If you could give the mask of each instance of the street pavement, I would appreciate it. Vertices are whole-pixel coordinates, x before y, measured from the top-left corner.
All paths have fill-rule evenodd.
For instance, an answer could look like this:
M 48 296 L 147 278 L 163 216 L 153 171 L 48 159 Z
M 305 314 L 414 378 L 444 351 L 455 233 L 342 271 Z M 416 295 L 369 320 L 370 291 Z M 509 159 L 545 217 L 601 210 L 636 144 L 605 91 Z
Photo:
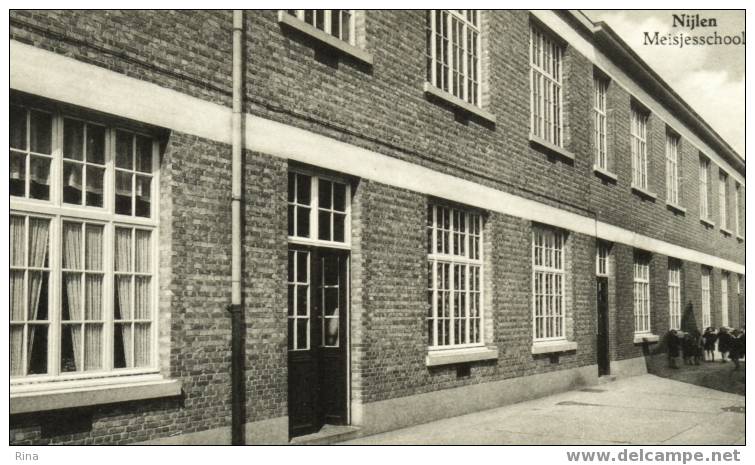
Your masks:
M 435 445 L 467 444 L 510 445 L 580 445 L 585 444 L 604 445 L 627 444 L 653 445 L 660 444 L 691 445 L 745 445 L 745 397 L 648 374 L 621 379 L 534 400 L 356 439 L 342 443 L 354 445 L 405 445 L 412 444 Z

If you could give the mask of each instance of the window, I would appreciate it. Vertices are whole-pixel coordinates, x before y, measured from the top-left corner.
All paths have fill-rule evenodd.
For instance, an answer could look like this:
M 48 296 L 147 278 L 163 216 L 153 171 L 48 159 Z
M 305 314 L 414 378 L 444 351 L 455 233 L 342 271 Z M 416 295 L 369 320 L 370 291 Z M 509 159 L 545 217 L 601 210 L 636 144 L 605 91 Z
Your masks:
M 675 205 L 679 205 L 679 182 L 678 153 L 679 137 L 674 134 L 668 133 L 666 135 L 666 175 L 667 197 L 667 202 Z
M 531 103 L 531 134 L 559 147 L 562 145 L 562 68 L 563 50 L 561 44 L 533 25 L 530 27 L 530 81 Z
M 630 133 L 631 139 L 632 173 L 632 186 L 646 190 L 648 187 L 647 164 L 647 115 L 633 107 L 631 115 L 631 128 Z
M 355 31 L 353 10 L 285 10 L 288 14 L 324 32 L 352 45 L 355 45 L 354 29 Z
M 636 253 L 634 260 L 634 307 L 635 333 L 649 333 L 651 329 L 650 326 L 650 311 L 649 258 L 646 254 Z
M 710 269 L 706 267 L 702 267 L 701 270 L 702 312 L 702 322 L 703 328 L 707 328 L 711 326 L 711 304 Z
M 294 250 L 290 249 L 288 253 L 288 323 L 289 329 L 288 350 L 307 350 L 310 346 L 310 307 L 311 303 L 310 296 L 311 289 L 310 284 L 310 252 L 303 250 Z
M 593 108 L 594 120 L 595 165 L 599 168 L 608 171 L 607 138 L 607 120 L 606 101 L 608 84 L 608 80 L 598 77 L 594 77 L 594 104 Z
M 700 156 L 699 171 L 699 186 L 700 208 L 700 218 L 706 220 L 710 219 L 709 206 L 709 159 Z
M 729 326 L 729 304 L 728 294 L 729 274 L 725 272 L 722 272 L 721 281 L 721 298 L 722 326 Z
M 565 339 L 565 304 L 564 300 L 565 270 L 565 259 L 564 254 L 565 236 L 561 231 L 535 227 L 533 231 L 533 300 L 534 314 L 533 321 L 534 341 Z
M 156 245 L 157 215 L 152 201 L 156 196 L 158 163 L 157 144 L 151 137 L 134 131 L 84 120 L 60 111 L 50 112 L 20 105 L 11 105 L 11 129 L 10 304 L 11 370 L 12 382 L 59 380 L 150 371 L 156 369 Z
M 738 236 L 742 236 L 741 222 L 740 217 L 740 205 L 741 187 L 739 183 L 735 183 L 734 202 L 734 212 L 735 228 L 735 232 Z
M 596 276 L 609 276 L 609 258 L 610 246 L 606 243 L 599 240 L 597 244 L 596 257 Z
M 350 187 L 348 183 L 332 180 L 319 176 L 313 176 L 289 171 L 288 180 L 288 233 L 290 241 L 304 243 L 316 242 L 336 246 L 347 246 L 350 242 Z
M 681 329 L 682 310 L 681 305 L 681 267 L 679 263 L 674 261 L 670 261 L 668 271 L 668 289 L 669 311 L 669 329 Z
M 482 219 L 479 214 L 451 207 L 439 205 L 429 205 L 427 221 L 428 247 L 428 344 L 431 349 L 458 346 L 479 345 L 483 344 L 482 305 Z
M 432 85 L 464 101 L 477 106 L 481 106 L 480 37 L 480 13 L 475 10 L 429 10 L 427 14 L 426 31 L 426 79 Z
M 719 201 L 720 223 L 720 227 L 724 229 L 728 228 L 727 201 L 727 185 L 728 177 L 722 170 L 719 174 Z

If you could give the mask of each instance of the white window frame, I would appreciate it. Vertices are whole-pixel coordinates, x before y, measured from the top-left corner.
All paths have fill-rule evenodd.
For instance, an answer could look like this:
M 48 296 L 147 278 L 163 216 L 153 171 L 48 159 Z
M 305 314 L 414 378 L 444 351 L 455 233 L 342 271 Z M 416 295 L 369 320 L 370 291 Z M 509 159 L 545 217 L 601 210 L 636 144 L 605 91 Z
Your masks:
M 533 268 L 532 281 L 533 342 L 540 342 L 566 340 L 566 272 L 566 233 L 560 230 L 539 226 L 534 226 L 532 234 L 532 264 Z M 549 277 L 551 282 L 550 287 L 551 293 L 548 292 L 548 283 Z M 538 316 L 538 305 L 542 309 Z
M 669 329 L 681 329 L 682 316 L 681 295 L 681 267 L 679 263 L 675 261 L 670 261 L 668 268 L 668 289 L 669 311 Z
M 700 218 L 706 220 L 710 220 L 710 191 L 709 187 L 710 171 L 710 161 L 702 155 L 699 160 L 699 186 L 700 208 Z
M 634 274 L 633 285 L 634 297 L 633 301 L 634 315 L 634 330 L 635 334 L 647 334 L 651 332 L 650 286 L 650 257 L 644 254 L 636 253 L 634 259 Z
M 632 177 L 632 187 L 638 188 L 644 190 L 648 190 L 648 172 L 647 149 L 647 127 L 648 115 L 644 112 L 634 106 L 631 111 L 630 137 L 631 143 Z
M 564 50 L 562 45 L 536 24 L 531 23 L 529 39 L 530 75 L 530 131 L 531 135 L 559 147 L 563 147 L 563 60 Z
M 711 327 L 711 270 L 704 266 L 701 269 L 701 296 L 702 324 L 703 328 Z
M 428 205 L 427 228 L 428 232 L 428 296 L 429 300 L 428 315 L 428 340 L 428 351 L 484 346 L 485 341 L 485 315 L 484 306 L 483 219 L 481 214 L 474 211 L 434 202 Z M 479 320 L 479 330 L 477 334 L 477 341 L 473 341 L 472 329 L 471 300 L 477 295 L 478 316 L 473 318 Z M 438 273 L 441 267 L 447 266 L 451 274 L 448 280 L 448 288 L 438 288 Z M 448 292 L 448 318 L 439 316 L 439 300 L 440 292 Z M 444 344 L 441 340 L 439 326 L 444 319 L 448 319 L 449 344 Z M 465 329 L 462 342 L 456 341 L 456 332 L 455 323 L 457 319 L 464 319 Z M 455 287 L 455 274 L 457 269 L 464 269 L 464 287 L 460 292 Z M 464 295 L 464 307 L 460 314 L 456 308 L 455 295 L 458 291 Z M 444 233 L 448 235 L 447 252 L 438 249 L 439 240 L 445 242 Z M 447 230 L 439 221 L 442 216 L 441 212 L 446 212 L 449 219 Z M 478 288 L 474 290 L 472 276 L 475 269 L 478 277 Z M 464 226 L 463 233 L 457 228 L 456 221 L 463 218 Z M 473 226 L 476 221 L 478 234 L 474 234 Z M 455 246 L 462 253 L 454 253 Z M 473 246 L 473 241 L 477 241 L 477 246 Z
M 610 245 L 607 243 L 602 241 L 598 241 L 596 249 L 596 276 L 603 277 L 608 277 L 610 273 Z
M 77 114 L 64 108 L 53 110 L 21 101 L 11 103 L 17 106 L 52 114 L 52 161 L 50 169 L 50 200 L 41 200 L 10 196 L 10 215 L 40 217 L 50 219 L 48 250 L 49 268 L 48 306 L 49 324 L 47 374 L 11 376 L 10 381 L 12 388 L 35 383 L 56 383 L 66 381 L 117 377 L 155 373 L 159 373 L 159 349 L 158 345 L 159 323 L 159 247 L 159 143 L 154 136 L 142 130 Z M 103 271 L 103 312 L 105 320 L 103 331 L 103 369 L 92 371 L 61 372 L 62 306 L 62 263 L 63 243 L 62 234 L 64 221 L 68 221 L 103 225 L 102 249 Z M 148 366 L 128 368 L 114 368 L 114 284 L 115 280 L 114 261 L 115 227 L 137 228 L 150 231 L 150 295 L 151 325 L 149 362 Z M 105 175 L 103 181 L 103 207 L 77 205 L 63 202 L 63 119 L 80 120 L 93 125 L 105 126 Z M 132 190 L 132 215 L 115 214 L 115 138 L 116 130 L 152 139 L 152 159 L 150 195 L 150 217 L 135 216 L 133 206 L 136 191 Z M 85 187 L 82 187 L 82 196 L 86 196 Z M 132 176 L 132 189 L 135 181 Z
M 668 202 L 674 205 L 680 205 L 679 200 L 679 178 L 678 149 L 680 140 L 679 136 L 669 132 L 666 133 L 666 175 L 667 197 L 667 202 Z
M 427 67 L 426 78 L 429 84 L 474 106 L 481 107 L 482 86 L 481 71 L 482 54 L 481 50 L 482 38 L 481 12 L 476 10 L 428 10 L 426 23 L 427 45 L 426 49 Z M 460 42 L 455 40 L 454 28 L 458 28 Z M 440 23 L 441 29 L 437 30 Z M 439 40 L 442 45 L 438 46 Z
M 741 185 L 737 182 L 735 182 L 734 197 L 734 212 L 735 228 L 735 232 L 737 236 L 741 237 L 742 233 L 740 215 L 740 207 Z
M 728 176 L 724 171 L 719 171 L 719 214 L 720 226 L 723 230 L 728 228 L 728 210 L 727 212 L 728 204 L 727 198 L 728 192 Z
M 721 277 L 721 304 L 722 326 L 729 326 L 729 272 L 722 272 Z
M 319 10 L 307 10 L 301 9 L 299 10 L 284 10 L 286 14 L 296 17 L 299 20 L 323 32 L 351 45 L 356 45 L 355 22 L 355 10 L 335 10 L 331 9 Z M 334 30 L 333 26 L 344 12 L 350 15 L 348 21 L 349 33 L 347 38 L 343 38 L 343 32 L 341 28 L 337 28 L 338 32 Z M 322 27 L 318 27 L 318 16 L 322 14 Z M 306 18 L 309 14 L 310 18 Z M 338 24 L 342 24 L 339 20 Z
M 607 112 L 606 108 L 607 96 L 607 91 L 609 84 L 609 80 L 598 76 L 594 76 L 594 100 L 593 104 L 594 126 L 595 165 L 602 170 L 609 171 L 608 160 L 607 131 Z
M 293 235 L 288 235 L 288 243 L 294 244 L 335 248 L 342 249 L 351 249 L 351 183 L 346 179 L 336 175 L 307 172 L 306 170 L 290 169 L 288 173 L 302 175 L 310 178 L 310 205 L 305 205 L 288 203 L 288 205 L 301 205 L 309 208 L 309 237 L 297 236 L 297 225 L 295 221 Z M 330 209 L 320 208 L 319 193 L 319 184 L 320 180 L 327 182 L 340 184 L 345 186 L 345 207 L 344 230 L 344 242 L 339 241 L 319 239 L 319 212 L 322 211 L 334 212 L 332 204 Z M 333 216 L 331 213 L 331 237 L 333 234 L 333 227 L 332 220 Z

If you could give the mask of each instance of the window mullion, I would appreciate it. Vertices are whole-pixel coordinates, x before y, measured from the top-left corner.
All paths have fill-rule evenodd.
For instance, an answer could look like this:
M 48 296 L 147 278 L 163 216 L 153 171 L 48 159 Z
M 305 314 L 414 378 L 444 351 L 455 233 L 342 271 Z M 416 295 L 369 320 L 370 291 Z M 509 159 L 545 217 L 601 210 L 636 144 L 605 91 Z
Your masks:
M 310 225 L 309 238 L 316 241 L 319 236 L 319 178 L 316 176 L 310 176 Z

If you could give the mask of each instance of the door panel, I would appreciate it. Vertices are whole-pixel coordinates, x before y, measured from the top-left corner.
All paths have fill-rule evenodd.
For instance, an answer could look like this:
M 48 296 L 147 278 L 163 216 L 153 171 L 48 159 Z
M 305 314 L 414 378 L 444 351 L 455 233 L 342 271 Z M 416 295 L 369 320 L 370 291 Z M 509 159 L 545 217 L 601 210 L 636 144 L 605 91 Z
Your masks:
M 610 373 L 609 347 L 608 320 L 608 279 L 605 277 L 597 277 L 597 358 L 599 375 L 606 375 Z
M 292 248 L 289 252 L 288 310 L 289 362 L 289 426 L 291 437 L 317 431 L 325 424 L 346 424 L 347 416 L 346 400 L 347 396 L 346 369 L 348 294 L 348 252 L 317 248 Z

